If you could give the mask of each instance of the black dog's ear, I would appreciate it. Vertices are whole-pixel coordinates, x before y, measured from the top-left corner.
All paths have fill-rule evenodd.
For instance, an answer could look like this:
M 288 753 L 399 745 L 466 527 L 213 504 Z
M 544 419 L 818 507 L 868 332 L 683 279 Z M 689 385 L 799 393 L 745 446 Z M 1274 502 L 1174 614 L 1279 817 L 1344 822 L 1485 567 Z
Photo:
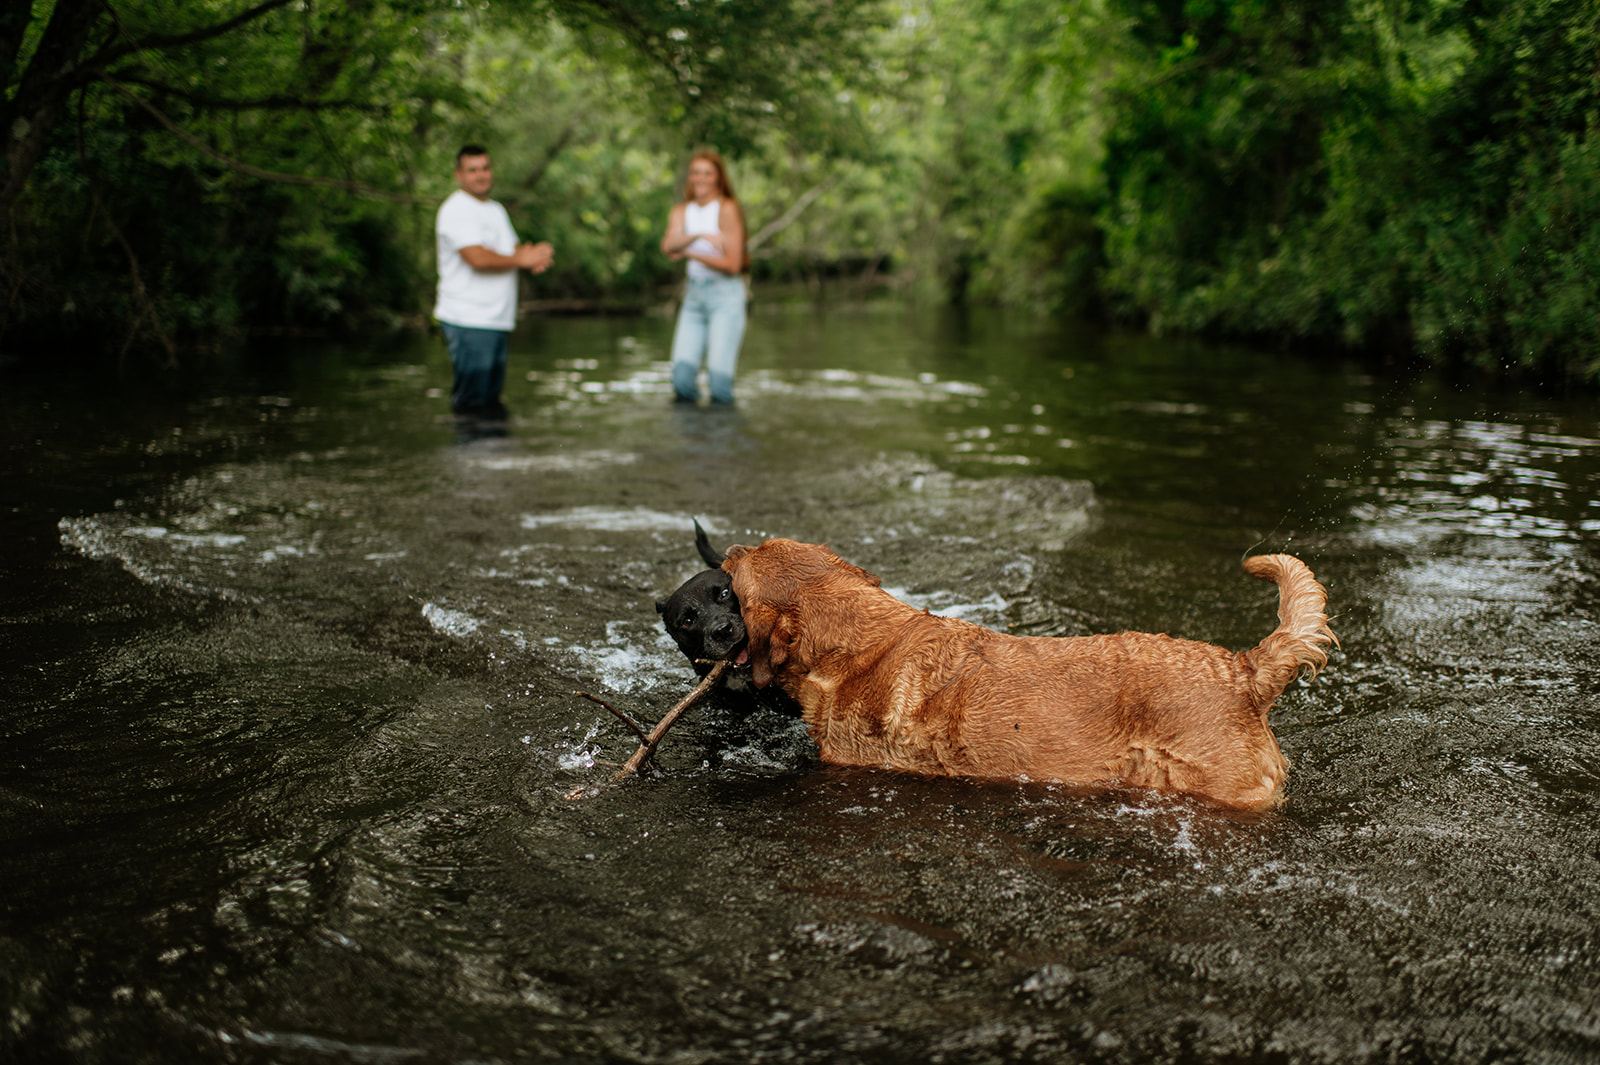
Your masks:
M 668 605 L 666 600 L 659 600 L 654 604 L 658 613 L 664 615 Z
M 720 568 L 724 559 L 723 553 L 717 551 L 712 547 L 706 534 L 696 518 L 694 522 L 697 550 L 710 569 L 716 569 Z

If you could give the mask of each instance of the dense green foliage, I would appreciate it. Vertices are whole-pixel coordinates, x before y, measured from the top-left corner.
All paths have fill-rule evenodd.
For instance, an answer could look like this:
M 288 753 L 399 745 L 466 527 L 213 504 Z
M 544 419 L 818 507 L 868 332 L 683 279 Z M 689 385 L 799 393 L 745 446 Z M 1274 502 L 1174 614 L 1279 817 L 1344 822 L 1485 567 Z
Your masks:
M 1128 1 L 1136 49 L 1113 87 L 1116 102 L 1108 140 L 1105 293 L 1118 310 L 1166 328 L 1409 347 L 1431 356 L 1463 355 L 1476 362 L 1556 366 L 1593 375 L 1600 363 L 1600 336 L 1593 307 L 1600 292 L 1600 141 L 1600 7 L 1557 0 L 1515 0 L 1503 4 L 1310 0 L 1281 4 Z
M 847 151 L 851 131 L 833 112 L 842 80 L 830 64 L 861 65 L 866 0 L 767 0 L 755 6 L 713 0 L 516 0 L 467 6 L 447 0 L 360 0 L 335 4 L 278 0 L 128 0 L 112 9 L 99 0 L 56 0 L 0 15 L 0 59 L 9 62 L 0 129 L 9 129 L 0 210 L 10 217 L 0 281 L 0 337 L 13 350 L 110 338 L 114 347 L 177 350 L 249 328 L 297 329 L 365 325 L 395 315 L 420 319 L 430 304 L 433 211 L 450 189 L 454 151 L 466 139 L 493 146 L 504 200 L 523 234 L 555 240 L 561 259 L 540 294 L 594 293 L 664 281 L 669 265 L 653 249 L 686 148 L 708 140 L 745 153 L 775 125 L 799 135 L 821 129 L 820 151 Z M 749 45 L 762 49 L 762 62 L 735 61 Z
M 0 62 L 5 64 L 7 254 L 0 272 L 0 342 L 13 349 L 76 336 L 171 352 L 249 328 L 323 328 L 425 317 L 432 280 L 431 222 L 459 142 L 478 139 L 494 149 L 499 197 L 524 235 L 553 241 L 558 264 L 524 290 L 532 299 L 648 299 L 676 276 L 656 247 L 690 147 L 709 143 L 727 153 L 757 246 L 757 281 L 886 280 L 916 298 L 994 302 L 1044 311 L 1103 314 L 1150 328 L 1391 351 L 1600 377 L 1600 141 L 1600 5 L 1560 0 L 862 0 L 507 0 L 469 7 L 442 0 L 366 0 L 338 5 L 240 0 L 58 0 L 0 16 Z

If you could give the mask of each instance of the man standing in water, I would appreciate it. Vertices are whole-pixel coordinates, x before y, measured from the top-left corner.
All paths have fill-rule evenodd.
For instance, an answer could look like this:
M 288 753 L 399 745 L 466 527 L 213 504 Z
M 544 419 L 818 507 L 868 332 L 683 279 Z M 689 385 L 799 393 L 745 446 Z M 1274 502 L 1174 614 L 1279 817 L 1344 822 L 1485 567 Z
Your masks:
M 469 143 L 458 151 L 454 176 L 459 188 L 441 205 L 435 221 L 439 280 L 435 314 L 444 332 L 454 372 L 451 400 L 454 413 L 501 419 L 507 414 L 500 398 L 505 376 L 509 335 L 515 324 L 518 293 L 518 268 L 536 274 L 545 271 L 554 259 L 550 243 L 519 243 L 504 206 L 488 197 L 494 178 L 487 148 Z

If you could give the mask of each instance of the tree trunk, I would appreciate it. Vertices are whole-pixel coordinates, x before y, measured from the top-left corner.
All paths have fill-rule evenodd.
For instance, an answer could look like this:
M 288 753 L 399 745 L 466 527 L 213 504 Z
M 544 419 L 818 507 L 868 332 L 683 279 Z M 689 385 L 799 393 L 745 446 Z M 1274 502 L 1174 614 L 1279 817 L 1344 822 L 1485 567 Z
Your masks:
M 73 91 L 82 85 L 80 64 L 94 28 L 106 9 L 104 0 L 58 0 L 38 47 L 26 66 L 10 99 L 0 104 L 0 135 L 5 138 L 3 179 L 0 183 L 0 219 L 8 216 L 42 154 L 51 131 L 59 119 Z M 15 55 L 6 58 L 15 63 Z

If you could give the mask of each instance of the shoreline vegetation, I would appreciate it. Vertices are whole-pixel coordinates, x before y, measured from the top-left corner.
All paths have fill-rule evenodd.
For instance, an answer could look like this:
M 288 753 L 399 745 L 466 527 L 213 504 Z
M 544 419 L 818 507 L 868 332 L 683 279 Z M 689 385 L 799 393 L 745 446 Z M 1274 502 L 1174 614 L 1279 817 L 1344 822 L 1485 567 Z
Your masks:
M 0 183 L 0 362 L 35 362 L 42 351 L 65 374 L 109 356 L 129 375 L 181 368 L 234 340 L 255 335 L 366 335 L 425 324 L 433 287 L 432 221 L 461 141 L 491 145 L 501 199 L 520 232 L 553 242 L 557 264 L 521 290 L 528 314 L 634 313 L 670 300 L 676 271 L 655 246 L 691 148 L 711 144 L 727 155 L 751 225 L 757 298 L 893 297 L 933 305 L 994 305 L 1139 329 L 1596 384 L 1600 367 L 1600 8 L 1558 0 L 1252 3 L 1241 0 L 779 0 L 741 6 L 704 0 L 504 0 L 469 7 L 393 0 L 321 7 L 282 0 L 59 0 L 0 13 L 0 58 L 6 66 L 4 183 Z

